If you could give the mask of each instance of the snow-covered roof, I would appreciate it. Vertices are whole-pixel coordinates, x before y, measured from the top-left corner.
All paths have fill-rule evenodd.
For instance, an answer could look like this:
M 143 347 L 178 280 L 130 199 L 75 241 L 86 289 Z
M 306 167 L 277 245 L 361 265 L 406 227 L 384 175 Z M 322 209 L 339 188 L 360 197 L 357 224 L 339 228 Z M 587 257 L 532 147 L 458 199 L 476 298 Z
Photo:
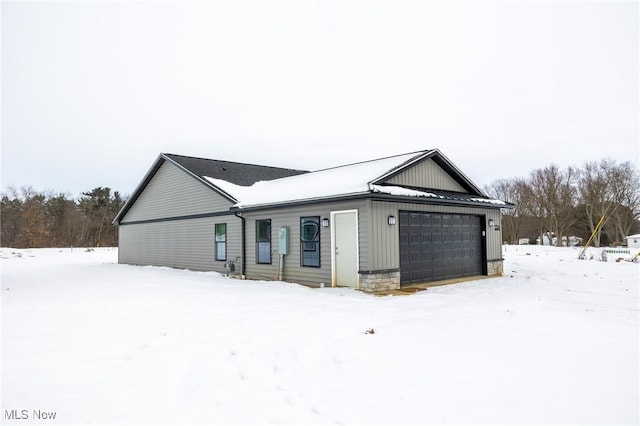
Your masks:
M 418 200 L 437 203 L 485 206 L 495 208 L 512 208 L 511 204 L 489 198 L 463 173 L 437 149 L 432 149 L 403 154 L 326 169 L 313 172 L 183 156 L 172 154 L 161 154 L 123 207 L 113 220 L 113 224 L 119 224 L 160 168 L 166 161 L 173 164 L 204 184 L 232 203 L 236 209 L 269 207 L 279 205 L 311 202 L 322 200 L 370 196 L 388 199 L 414 198 Z M 411 188 L 387 184 L 389 179 L 428 158 L 432 160 L 463 187 L 467 192 L 453 192 L 437 189 Z
M 632 235 L 626 237 L 627 239 L 634 238 L 632 239 L 640 238 L 640 234 L 636 234 Z
M 309 200 L 366 193 L 370 192 L 369 182 L 394 169 L 417 156 L 417 152 L 347 165 L 269 181 L 259 181 L 250 186 L 244 186 L 236 185 L 226 181 L 205 176 L 205 179 L 233 197 L 238 201 L 235 207 L 243 207 L 274 204 L 286 202 Z
M 217 178 L 205 176 L 206 180 L 234 198 L 237 202 L 235 207 L 242 208 L 275 205 L 285 203 L 310 201 L 329 198 L 346 197 L 374 193 L 406 197 L 415 197 L 464 202 L 474 202 L 505 206 L 503 201 L 480 197 L 476 194 L 459 194 L 455 196 L 443 191 L 413 189 L 397 186 L 375 184 L 380 178 L 400 169 L 434 151 L 421 151 L 352 164 L 268 181 L 260 181 L 248 186 L 242 186 Z

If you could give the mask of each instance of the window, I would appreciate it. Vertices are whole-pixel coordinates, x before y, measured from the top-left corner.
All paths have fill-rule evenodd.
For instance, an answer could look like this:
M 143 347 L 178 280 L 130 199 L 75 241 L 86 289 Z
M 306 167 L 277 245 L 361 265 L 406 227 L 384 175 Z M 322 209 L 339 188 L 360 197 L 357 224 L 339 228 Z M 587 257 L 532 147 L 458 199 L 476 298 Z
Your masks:
M 226 261 L 226 223 L 221 224 L 215 224 L 215 260 L 222 261 Z
M 256 263 L 261 264 L 271 264 L 271 219 L 265 220 L 256 220 Z
M 320 267 L 320 216 L 314 217 L 301 217 L 300 222 L 301 266 Z

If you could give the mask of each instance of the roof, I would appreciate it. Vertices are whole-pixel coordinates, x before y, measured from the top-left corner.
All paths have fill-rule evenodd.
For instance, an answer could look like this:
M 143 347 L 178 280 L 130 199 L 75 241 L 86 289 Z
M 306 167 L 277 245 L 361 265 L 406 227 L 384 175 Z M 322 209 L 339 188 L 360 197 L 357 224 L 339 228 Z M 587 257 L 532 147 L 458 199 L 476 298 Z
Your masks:
M 437 150 L 425 150 L 341 166 L 269 181 L 261 181 L 249 186 L 241 186 L 225 180 L 205 175 L 206 180 L 237 200 L 235 208 L 242 209 L 310 202 L 329 199 L 350 198 L 361 196 L 377 196 L 381 198 L 408 198 L 413 201 L 424 200 L 441 203 L 475 205 L 487 207 L 511 207 L 506 202 L 489 198 Z M 468 193 L 458 193 L 420 188 L 410 188 L 385 184 L 385 180 L 418 162 L 428 158 L 437 158 L 437 162 L 468 190 Z
M 206 176 L 224 180 L 238 185 L 247 186 L 259 181 L 266 181 L 306 173 L 308 171 L 258 165 L 218 160 L 209 159 L 172 154 L 162 154 L 167 158 L 171 160 L 196 176 L 202 179 Z
M 411 153 L 358 163 L 311 172 L 306 174 L 269 181 L 262 181 L 249 186 L 240 186 L 224 180 L 211 177 L 205 177 L 209 182 L 218 187 L 238 200 L 236 207 L 240 208 L 249 206 L 279 204 L 285 202 L 307 200 L 340 196 L 347 197 L 351 195 L 364 193 L 369 191 L 368 182 L 394 169 L 415 157 L 417 153 Z
M 161 154 L 113 222 L 119 223 L 163 163 L 169 161 L 234 204 L 233 209 L 252 209 L 348 198 L 369 197 L 373 198 L 497 208 L 512 208 L 512 204 L 490 198 L 437 149 L 402 154 L 310 172 L 305 171 L 169 154 Z M 468 192 L 454 192 L 435 189 L 406 187 L 388 184 L 387 180 L 425 159 L 431 159 Z
M 172 163 L 211 189 L 217 192 L 225 198 L 234 203 L 238 201 L 237 199 L 207 181 L 203 176 L 212 176 L 239 185 L 250 185 L 259 181 L 264 181 L 307 173 L 308 171 L 274 167 L 227 161 L 209 159 L 172 154 L 161 153 L 138 186 L 131 195 L 123 207 L 113 220 L 114 225 L 119 223 L 144 190 L 161 166 L 167 161 Z

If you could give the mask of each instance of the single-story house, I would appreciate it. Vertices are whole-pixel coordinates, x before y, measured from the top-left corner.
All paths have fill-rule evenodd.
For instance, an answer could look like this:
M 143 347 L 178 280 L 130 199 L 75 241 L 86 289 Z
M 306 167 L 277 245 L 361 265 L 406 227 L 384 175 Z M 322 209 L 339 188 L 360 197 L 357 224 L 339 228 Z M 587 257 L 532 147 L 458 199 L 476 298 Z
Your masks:
M 118 226 L 120 264 L 153 265 L 228 273 L 232 271 L 247 279 L 282 280 L 313 286 L 345 286 L 367 291 L 398 289 L 404 286 L 463 277 L 503 274 L 500 220 L 500 209 L 514 207 L 508 203 L 490 198 L 436 148 L 310 172 L 161 153 L 112 223 Z

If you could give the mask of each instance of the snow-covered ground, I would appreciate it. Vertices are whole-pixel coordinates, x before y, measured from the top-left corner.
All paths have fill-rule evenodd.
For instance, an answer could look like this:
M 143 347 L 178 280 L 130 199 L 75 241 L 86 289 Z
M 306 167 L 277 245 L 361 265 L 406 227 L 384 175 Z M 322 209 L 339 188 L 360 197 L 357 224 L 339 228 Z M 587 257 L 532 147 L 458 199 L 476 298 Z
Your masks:
M 231 280 L 217 274 L 162 268 L 118 265 L 116 249 L 17 250 L 1 249 L 2 274 L 2 424 L 390 424 L 639 424 L 639 267 L 637 263 L 577 259 L 580 249 L 525 246 L 506 248 L 505 276 L 434 288 L 409 296 L 378 297 L 347 289 L 311 289 L 290 283 Z

